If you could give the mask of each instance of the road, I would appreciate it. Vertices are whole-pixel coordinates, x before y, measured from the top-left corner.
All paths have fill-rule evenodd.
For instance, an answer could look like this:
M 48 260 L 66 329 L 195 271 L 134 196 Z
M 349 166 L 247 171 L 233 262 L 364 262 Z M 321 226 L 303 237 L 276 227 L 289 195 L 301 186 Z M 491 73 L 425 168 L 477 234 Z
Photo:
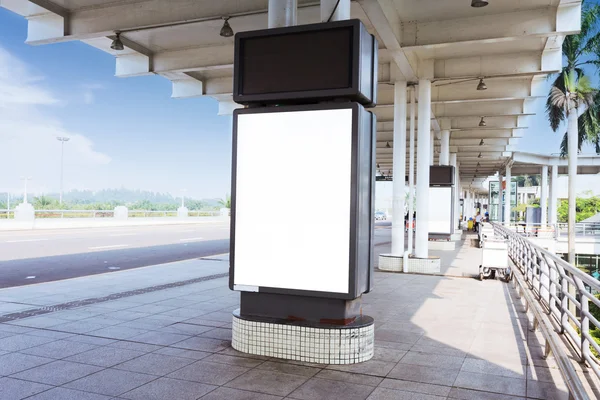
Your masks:
M 229 252 L 229 221 L 216 221 L 196 224 L 152 226 L 134 226 L 103 228 L 39 230 L 0 232 L 0 288 L 18 286 L 79 277 L 203 257 Z M 375 239 L 375 246 L 389 244 L 389 235 L 390 223 L 386 221 L 376 222 Z
M 98 228 L 82 229 L 63 229 L 57 230 L 0 232 L 0 288 L 52 281 L 134 268 L 225 253 L 229 252 L 229 223 L 224 221 L 206 223 L 178 225 Z

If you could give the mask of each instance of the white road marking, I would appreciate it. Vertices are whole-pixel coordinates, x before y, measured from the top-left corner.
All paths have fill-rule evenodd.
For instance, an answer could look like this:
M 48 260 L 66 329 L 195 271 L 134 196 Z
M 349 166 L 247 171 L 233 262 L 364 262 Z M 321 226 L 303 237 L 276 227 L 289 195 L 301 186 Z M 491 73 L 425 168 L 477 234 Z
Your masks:
M 37 277 L 35 276 L 28 276 L 24 279 L 34 279 Z
M 204 240 L 202 237 L 199 237 L 195 238 L 188 238 L 180 239 L 181 242 L 195 241 L 199 241 Z
M 35 239 L 28 239 L 10 240 L 4 242 L 7 243 L 11 243 L 26 242 L 45 241 L 49 240 L 46 238 L 37 238 Z
M 187 229 L 189 230 L 183 230 L 177 232 L 182 233 L 194 232 L 194 230 L 192 229 Z
M 127 247 L 130 245 L 126 244 L 121 244 L 119 245 L 114 245 L 100 246 L 90 247 L 87 249 L 92 250 L 104 249 L 117 248 Z
M 107 268 L 110 270 L 118 270 L 121 268 L 119 267 L 112 266 Z
M 130 236 L 134 236 L 137 234 L 135 233 L 122 233 L 120 234 L 112 234 L 107 236 L 112 237 Z

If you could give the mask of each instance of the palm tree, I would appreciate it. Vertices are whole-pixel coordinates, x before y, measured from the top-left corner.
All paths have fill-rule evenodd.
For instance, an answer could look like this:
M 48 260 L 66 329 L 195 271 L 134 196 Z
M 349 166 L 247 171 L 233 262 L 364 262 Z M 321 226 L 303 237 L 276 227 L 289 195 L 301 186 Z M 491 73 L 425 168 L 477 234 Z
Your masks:
M 54 199 L 41 195 L 43 196 L 35 197 L 34 200 L 34 208 L 37 209 L 42 209 L 46 208 L 52 204 L 54 203 Z
M 556 88 L 565 93 L 565 76 L 574 71 L 578 79 L 584 76 L 584 66 L 590 65 L 600 69 L 600 32 L 598 28 L 600 16 L 600 6 L 594 3 L 584 2 L 580 34 L 567 36 L 562 44 L 562 53 L 567 64 L 558 75 L 553 83 L 552 88 Z M 595 146 L 596 152 L 600 155 L 600 139 L 598 121 L 600 117 L 600 95 L 596 94 L 591 105 L 584 110 L 580 110 L 578 125 L 578 134 L 577 147 L 580 152 L 583 143 L 589 143 Z M 552 100 L 552 89 L 548 96 L 546 104 L 546 112 L 553 131 L 557 131 L 560 125 L 566 118 L 565 110 L 555 105 Z M 568 152 L 568 133 L 565 132 L 561 145 L 561 156 L 566 156 Z
M 552 86 L 549 99 L 553 108 L 558 109 L 567 118 L 568 124 L 568 171 L 569 179 L 568 194 L 569 202 L 568 225 L 568 238 L 569 262 L 575 264 L 575 226 L 576 218 L 575 183 L 577 171 L 577 161 L 578 117 L 581 111 L 586 111 L 591 107 L 596 96 L 597 91 L 591 87 L 589 79 L 582 74 L 578 74 L 575 70 L 571 70 L 568 74 L 563 74 L 564 78 L 562 89 L 558 86 Z
M 221 199 L 219 200 L 219 204 L 223 206 L 225 208 L 231 208 L 231 197 L 228 193 L 225 198 L 226 199 Z

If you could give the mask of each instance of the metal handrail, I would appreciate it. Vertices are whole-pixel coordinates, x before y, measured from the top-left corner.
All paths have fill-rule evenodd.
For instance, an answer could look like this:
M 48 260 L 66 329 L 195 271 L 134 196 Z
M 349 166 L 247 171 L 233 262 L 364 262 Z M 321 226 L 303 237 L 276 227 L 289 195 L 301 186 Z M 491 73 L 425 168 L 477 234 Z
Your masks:
M 83 209 L 81 210 L 35 210 L 35 214 L 41 216 L 47 216 L 59 218 L 72 218 L 74 215 L 81 214 L 80 218 L 93 218 L 110 217 L 114 216 L 114 210 L 87 210 Z M 164 217 L 168 217 L 177 216 L 177 210 L 146 210 L 128 209 L 128 215 L 132 217 L 151 217 L 155 216 Z M 220 210 L 189 210 L 188 213 L 189 217 L 220 216 Z M 14 217 L 14 210 L 0 210 L 0 214 L 5 215 L 13 214 Z
M 589 311 L 590 301 L 600 308 L 600 300 L 594 296 L 600 292 L 600 282 L 554 254 L 533 243 L 510 227 L 503 226 L 496 223 L 492 223 L 496 235 L 507 238 L 509 256 L 513 262 L 520 270 L 537 300 L 549 317 L 553 318 L 560 328 L 560 333 L 565 335 L 573 344 L 580 361 L 588 365 L 600 379 L 600 366 L 598 358 L 592 354 L 590 347 L 594 348 L 596 352 L 600 354 L 600 347 L 590 334 L 590 325 L 600 330 L 600 322 Z

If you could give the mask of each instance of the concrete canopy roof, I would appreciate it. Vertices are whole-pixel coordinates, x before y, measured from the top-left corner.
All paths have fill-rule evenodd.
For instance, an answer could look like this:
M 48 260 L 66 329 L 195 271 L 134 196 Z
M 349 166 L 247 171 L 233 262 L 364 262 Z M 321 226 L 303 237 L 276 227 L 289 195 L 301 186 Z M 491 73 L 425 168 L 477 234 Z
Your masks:
M 378 118 L 378 138 L 377 161 L 385 171 L 392 169 L 391 149 L 386 148 L 387 141 L 392 147 L 393 99 L 393 82 L 399 79 L 414 83 L 419 79 L 432 79 L 432 131 L 451 130 L 450 150 L 458 153 L 463 186 L 468 187 L 491 175 L 504 166 L 518 147 L 518 141 L 527 131 L 529 117 L 534 109 L 534 103 L 546 95 L 539 90 L 546 75 L 560 70 L 562 66 L 561 46 L 565 36 L 580 31 L 581 2 L 576 0 L 492 0 L 485 8 L 471 8 L 468 0 L 358 0 L 351 3 L 351 17 L 361 19 L 380 44 L 378 105 L 374 110 Z M 172 82 L 172 97 L 210 96 L 219 101 L 219 114 L 229 114 L 236 106 L 231 100 L 233 64 L 233 39 L 219 36 L 223 16 L 231 16 L 230 23 L 235 32 L 267 28 L 267 0 L 0 0 L 0 5 L 29 19 L 27 43 L 37 45 L 79 40 L 116 56 L 116 76 L 125 77 L 153 74 L 161 75 Z M 315 0 L 298 0 L 298 24 L 320 22 L 320 2 Z M 116 52 L 109 47 L 116 31 L 120 31 L 125 50 Z M 485 78 L 488 90 L 476 91 L 479 77 Z M 482 129 L 477 125 L 483 116 L 488 126 Z

